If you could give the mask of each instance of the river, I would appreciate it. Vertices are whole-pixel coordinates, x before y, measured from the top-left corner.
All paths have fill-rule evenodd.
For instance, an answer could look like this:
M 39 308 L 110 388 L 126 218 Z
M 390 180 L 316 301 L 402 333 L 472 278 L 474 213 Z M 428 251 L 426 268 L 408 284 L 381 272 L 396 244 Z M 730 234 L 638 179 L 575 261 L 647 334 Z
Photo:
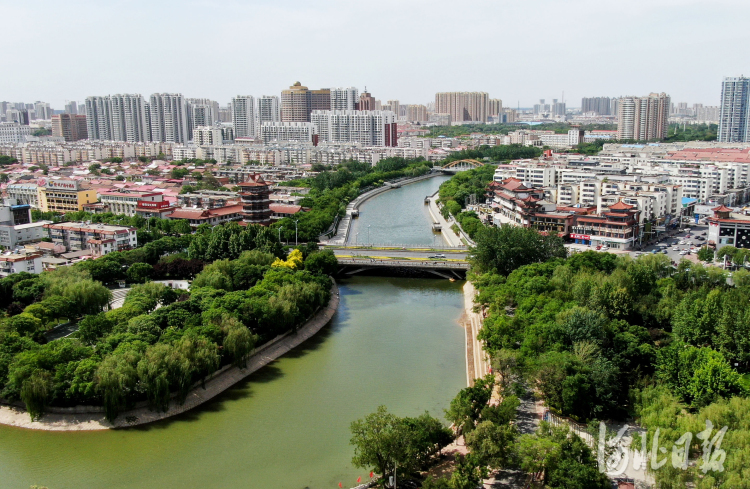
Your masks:
M 349 245 L 366 245 L 370 244 L 381 245 L 412 246 L 435 246 L 444 247 L 445 243 L 439 233 L 434 233 L 431 227 L 432 219 L 424 202 L 424 198 L 435 193 L 442 182 L 450 178 L 449 176 L 437 176 L 382 193 L 360 205 L 360 218 L 353 219 L 347 243 Z
M 331 322 L 314 338 L 200 408 L 162 422 L 131 429 L 96 432 L 43 432 L 0 426 L 0 488 L 27 488 L 34 483 L 51 489 L 104 488 L 201 488 L 302 489 L 335 488 L 339 482 L 351 488 L 359 475 L 366 479 L 366 470 L 352 467 L 349 424 L 384 404 L 396 415 L 418 415 L 425 411 L 441 417 L 450 400 L 466 383 L 464 333 L 457 321 L 463 309 L 462 284 L 444 280 L 373 277 L 356 277 L 340 281 L 341 305 Z M 371 215 L 369 208 L 398 193 L 411 193 L 420 202 L 429 192 L 422 183 L 387 192 L 362 205 L 363 216 Z M 412 223 L 430 231 L 429 219 Z

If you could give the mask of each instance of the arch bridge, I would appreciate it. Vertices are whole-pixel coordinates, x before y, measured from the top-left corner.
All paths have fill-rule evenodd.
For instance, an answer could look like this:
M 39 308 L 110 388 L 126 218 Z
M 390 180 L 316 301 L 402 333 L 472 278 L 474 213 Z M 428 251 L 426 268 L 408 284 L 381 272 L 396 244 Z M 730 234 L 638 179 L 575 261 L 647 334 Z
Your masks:
M 481 167 L 485 164 L 477 160 L 473 159 L 465 159 L 461 160 L 453 161 L 441 167 L 441 171 L 445 173 L 456 173 L 456 172 L 469 170 Z

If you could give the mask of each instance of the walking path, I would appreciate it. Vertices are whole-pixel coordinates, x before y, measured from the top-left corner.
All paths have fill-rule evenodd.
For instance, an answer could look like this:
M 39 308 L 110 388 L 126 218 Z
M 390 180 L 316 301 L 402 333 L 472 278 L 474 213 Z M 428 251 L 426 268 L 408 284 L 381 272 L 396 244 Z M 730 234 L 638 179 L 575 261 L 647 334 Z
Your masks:
M 113 424 L 104 419 L 104 412 L 74 412 L 75 409 L 84 409 L 84 407 L 70 408 L 65 413 L 47 413 L 40 420 L 32 422 L 27 412 L 22 408 L 4 405 L 0 406 L 0 424 L 32 429 L 56 431 L 101 430 L 141 425 L 164 419 L 183 413 L 200 405 L 211 399 L 266 365 L 298 346 L 313 336 L 329 322 L 339 306 L 339 292 L 335 281 L 331 289 L 331 298 L 327 306 L 319 311 L 295 333 L 287 333 L 258 348 L 248 361 L 247 368 L 241 369 L 229 365 L 214 374 L 211 379 L 206 381 L 204 390 L 198 382 L 182 405 L 173 401 L 166 412 L 150 411 L 146 406 L 121 413 Z M 56 411 L 66 411 L 60 408 Z
M 443 238 L 450 247 L 460 247 L 465 246 L 451 228 L 453 223 L 446 220 L 442 215 L 437 205 L 438 191 L 427 199 L 429 204 L 428 208 L 434 222 L 440 223 L 441 229 L 441 234 Z
M 483 319 L 481 313 L 474 312 L 474 299 L 477 293 L 472 283 L 468 280 L 463 288 L 464 295 L 465 315 L 465 324 L 467 352 L 467 385 L 472 386 L 475 379 L 484 377 L 490 372 L 491 366 L 489 358 L 484 349 L 481 341 L 477 337 L 482 326 Z

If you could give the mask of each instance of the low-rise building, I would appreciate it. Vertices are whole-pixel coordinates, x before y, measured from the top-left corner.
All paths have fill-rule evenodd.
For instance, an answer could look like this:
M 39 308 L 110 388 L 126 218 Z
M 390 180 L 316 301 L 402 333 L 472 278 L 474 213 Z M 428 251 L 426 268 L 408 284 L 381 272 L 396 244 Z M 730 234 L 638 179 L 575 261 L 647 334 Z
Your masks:
M 139 202 L 163 202 L 163 194 L 160 192 L 144 192 L 132 190 L 123 190 L 121 191 L 100 191 L 100 199 L 101 203 L 108 206 L 110 212 L 117 214 L 123 214 L 129 216 L 135 216 L 137 207 Z
M 93 257 L 102 256 L 115 251 L 124 251 L 137 247 L 137 239 L 136 228 L 131 227 L 100 224 L 94 224 L 83 222 L 64 222 L 60 223 L 45 224 L 44 226 L 48 231 L 48 236 L 53 243 L 63 245 L 67 251 L 90 250 Z
M 82 205 L 97 202 L 97 195 L 95 190 L 89 186 L 81 184 L 78 180 L 56 179 L 43 177 L 37 181 L 38 191 L 39 208 L 45 212 L 56 212 L 63 213 L 79 211 L 83 209 Z
M 733 246 L 737 248 L 750 248 L 750 219 L 733 218 L 732 215 L 733 209 L 723 205 L 712 209 L 714 215 L 706 220 L 709 224 L 708 235 L 708 243 L 716 246 L 717 251 L 725 246 Z
M 24 252 L 15 253 L 5 252 L 0 255 L 0 277 L 5 277 L 12 274 L 23 272 L 38 274 L 43 271 L 42 256 L 42 252 L 32 252 L 28 253 Z
M 213 226 L 233 221 L 241 221 L 244 216 L 243 204 L 238 204 L 219 208 L 207 209 L 190 209 L 184 208 L 176 210 L 166 217 L 173 220 L 183 219 L 187 220 L 191 227 L 197 227 L 204 223 Z

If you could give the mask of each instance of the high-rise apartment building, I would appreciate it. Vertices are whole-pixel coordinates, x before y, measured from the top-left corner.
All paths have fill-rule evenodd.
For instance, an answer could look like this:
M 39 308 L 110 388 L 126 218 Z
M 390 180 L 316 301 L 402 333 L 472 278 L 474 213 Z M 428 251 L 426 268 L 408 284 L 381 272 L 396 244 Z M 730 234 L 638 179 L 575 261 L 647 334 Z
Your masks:
M 151 141 L 162 142 L 168 142 L 186 144 L 189 140 L 188 125 L 186 103 L 182 94 L 159 93 L 151 94 L 150 101 L 150 113 Z
M 186 112 L 188 124 L 188 135 L 192 136 L 194 128 L 204 126 L 211 126 L 218 120 L 219 106 L 218 102 L 205 98 L 188 98 L 186 101 Z
M 310 122 L 310 115 L 313 110 L 330 110 L 331 106 L 331 93 L 330 89 L 311 90 L 297 82 L 288 89 L 281 92 L 281 122 Z
M 611 99 L 608 97 L 583 97 L 581 105 L 581 112 L 586 113 L 593 112 L 599 115 L 612 115 L 611 108 Z
M 279 96 L 270 96 L 264 95 L 258 99 L 258 107 L 257 116 L 259 127 L 266 122 L 281 122 Z
M 111 127 L 111 139 L 116 141 L 139 142 L 147 142 L 151 140 L 150 114 L 149 116 L 147 105 L 143 97 L 139 94 L 117 94 L 109 97 L 110 101 Z
M 34 110 L 36 115 L 35 119 L 50 120 L 53 112 L 51 108 L 49 103 L 38 101 L 34 103 Z
M 116 94 L 102 97 L 98 96 L 87 97 L 85 107 L 87 128 L 86 132 L 89 139 L 96 140 L 106 140 L 136 142 L 147 142 L 151 140 L 151 118 L 146 101 L 140 94 Z
M 718 134 L 718 142 L 750 142 L 750 78 L 741 76 L 739 77 L 725 77 L 722 82 L 721 105 L 719 117 Z
M 566 114 L 566 105 L 564 102 L 560 102 L 559 103 L 557 99 L 553 99 L 551 106 L 551 112 L 553 116 L 560 117 L 564 117 Z
M 76 115 L 75 114 L 64 114 L 52 115 L 52 135 L 56 137 L 62 137 L 67 142 L 77 141 L 88 138 L 87 133 L 87 124 L 85 115 Z
M 314 111 L 311 115 L 311 121 L 317 129 L 317 133 L 320 140 L 335 143 L 357 143 L 367 146 L 397 146 L 397 127 L 395 114 L 391 111 L 352 111 Z
M 250 96 L 242 96 L 238 95 L 232 99 L 233 115 L 233 121 L 234 134 L 236 138 L 254 138 L 256 135 L 255 120 L 255 106 L 254 97 Z
M 359 99 L 358 110 L 375 110 L 375 103 L 376 101 L 374 97 L 367 91 L 365 86 L 365 90 L 360 95 Z
M 18 122 L 2 122 L 0 125 L 0 143 L 21 143 L 25 142 L 27 136 L 31 136 L 31 128 L 28 124 L 26 125 L 19 124 Z
M 490 99 L 488 105 L 488 111 L 487 116 L 493 116 L 497 117 L 498 115 L 502 114 L 503 110 L 502 99 Z
M 112 140 L 111 104 L 109 96 L 92 96 L 86 98 L 85 103 L 86 110 L 87 132 L 89 138 L 93 140 Z
M 618 115 L 618 140 L 664 140 L 668 134 L 668 120 L 670 108 L 670 97 L 665 93 L 652 93 L 647 97 L 624 97 L 619 100 Z
M 358 89 L 354 87 L 349 87 L 347 88 L 335 88 L 331 89 L 330 94 L 331 97 L 330 110 L 357 110 L 359 99 Z
M 78 113 L 78 105 L 76 101 L 71 101 L 66 104 L 64 109 L 66 114 L 77 115 Z
M 393 112 L 397 121 L 400 117 L 400 104 L 399 100 L 389 100 L 386 102 L 387 106 L 381 109 Z
M 261 125 L 261 137 L 264 143 L 280 141 L 291 142 L 310 142 L 317 143 L 315 137 L 317 133 L 317 129 L 315 124 L 308 122 L 266 122 Z
M 222 129 L 214 126 L 198 126 L 193 131 L 192 142 L 197 146 L 214 146 L 223 144 L 224 135 Z
M 468 121 L 486 123 L 487 119 L 489 103 L 489 98 L 487 92 L 442 92 L 435 95 L 435 113 L 447 113 L 451 115 L 451 122 L 463 122 Z
M 429 120 L 427 107 L 424 105 L 414 104 L 408 105 L 407 116 L 407 120 L 410 122 L 426 122 Z

